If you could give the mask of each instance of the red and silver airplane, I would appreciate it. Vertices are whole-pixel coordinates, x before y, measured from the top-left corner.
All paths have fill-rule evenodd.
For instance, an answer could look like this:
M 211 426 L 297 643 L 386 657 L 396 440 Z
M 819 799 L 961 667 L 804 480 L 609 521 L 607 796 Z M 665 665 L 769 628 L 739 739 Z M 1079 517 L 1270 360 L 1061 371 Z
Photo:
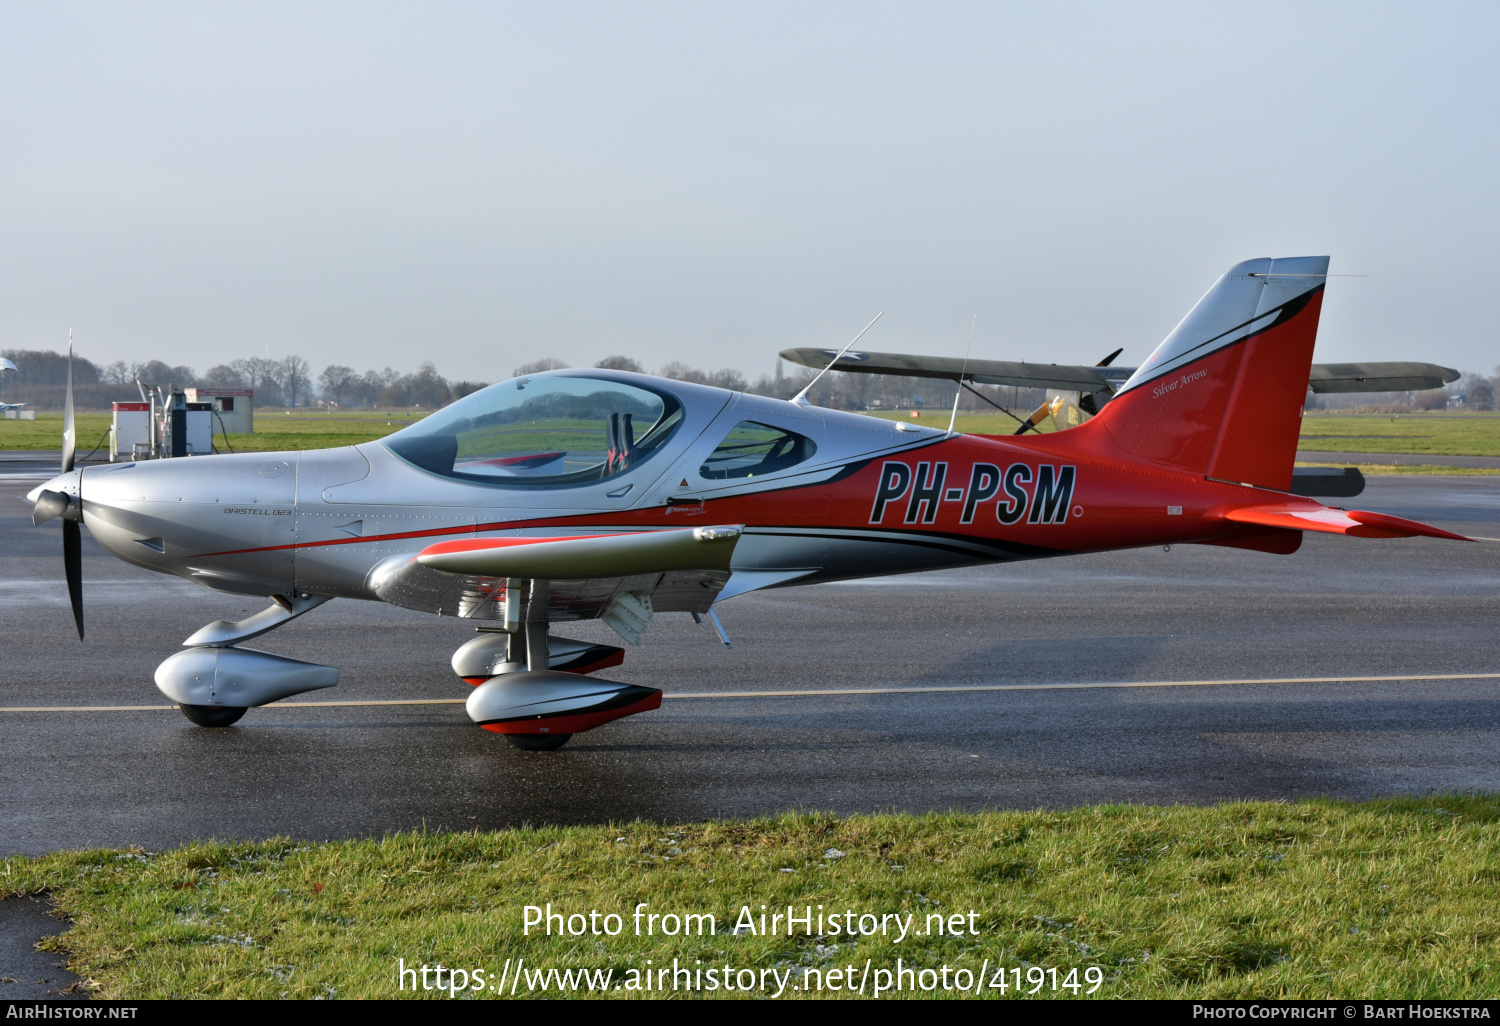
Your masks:
M 238 647 L 334 597 L 365 599 L 474 622 L 478 633 L 452 657 L 456 673 L 474 687 L 466 706 L 472 720 L 523 748 L 556 749 L 575 733 L 660 706 L 661 691 L 588 676 L 623 660 L 623 648 L 572 641 L 550 634 L 553 623 L 600 618 L 633 645 L 659 613 L 707 615 L 721 632 L 714 604 L 756 589 L 1155 545 L 1201 543 L 1290 555 L 1309 531 L 1373 538 L 1462 536 L 1398 517 L 1326 506 L 1289 490 L 1328 266 L 1327 257 L 1246 260 L 1225 274 L 1089 422 L 1046 435 L 969 435 L 725 390 L 623 372 L 575 369 L 512 379 L 475 393 L 382 440 L 351 447 L 288 453 L 249 453 L 73 469 L 71 398 L 65 431 L 63 473 L 32 493 L 36 523 L 61 517 L 69 591 L 82 638 L 79 523 L 119 559 L 222 591 L 270 598 L 268 608 L 239 622 L 217 621 L 194 633 L 156 672 L 156 683 L 195 724 L 227 727 L 249 708 L 338 683 L 338 669 Z

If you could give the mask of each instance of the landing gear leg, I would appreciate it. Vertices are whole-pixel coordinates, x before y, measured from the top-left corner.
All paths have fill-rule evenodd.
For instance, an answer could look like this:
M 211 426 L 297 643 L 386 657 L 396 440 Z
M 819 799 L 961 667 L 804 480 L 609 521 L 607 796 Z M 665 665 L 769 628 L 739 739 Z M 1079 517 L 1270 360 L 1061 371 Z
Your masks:
M 524 626 L 524 640 L 527 671 L 548 671 L 550 665 L 548 604 L 550 596 L 550 581 L 533 579 Z M 572 737 L 571 733 L 555 733 L 535 734 L 505 733 L 505 738 L 512 746 L 529 751 L 551 751 L 562 747 Z
M 455 652 L 452 665 L 460 677 L 476 685 L 466 702 L 467 715 L 484 730 L 504 735 L 512 746 L 533 752 L 559 749 L 574 735 L 618 719 L 661 707 L 661 690 L 584 676 L 593 670 L 621 663 L 624 650 L 548 636 L 547 582 L 531 582 L 532 595 L 524 618 L 513 621 L 516 627 L 503 649 L 498 633 L 481 634 Z M 526 662 L 496 663 L 501 651 L 512 657 L 524 654 Z M 635 603 L 647 616 L 639 617 L 642 627 L 649 616 L 649 605 Z
M 550 581 L 532 581 L 531 598 L 527 608 L 524 627 L 527 670 L 532 671 L 544 671 L 550 669 L 548 637 L 550 628 L 548 604 L 550 597 Z

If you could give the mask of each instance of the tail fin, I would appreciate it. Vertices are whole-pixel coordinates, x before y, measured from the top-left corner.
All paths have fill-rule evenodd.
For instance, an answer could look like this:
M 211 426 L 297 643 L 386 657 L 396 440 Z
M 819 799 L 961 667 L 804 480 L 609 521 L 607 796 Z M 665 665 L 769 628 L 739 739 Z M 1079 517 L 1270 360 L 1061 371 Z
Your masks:
M 1252 260 L 1236 265 L 1215 284 L 1095 418 L 1095 431 L 1102 427 L 1117 446 L 1134 457 L 1219 479 L 1283 491 L 1289 489 L 1329 260 L 1322 256 Z

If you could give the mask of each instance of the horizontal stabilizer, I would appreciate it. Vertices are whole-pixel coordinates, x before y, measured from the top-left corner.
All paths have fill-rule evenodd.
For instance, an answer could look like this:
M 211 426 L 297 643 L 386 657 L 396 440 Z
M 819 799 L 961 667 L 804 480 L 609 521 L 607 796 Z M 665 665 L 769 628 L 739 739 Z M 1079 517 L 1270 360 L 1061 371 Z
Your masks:
M 1312 503 L 1280 503 L 1233 509 L 1218 513 L 1221 518 L 1236 522 L 1271 527 L 1373 538 L 1387 538 L 1421 536 L 1468 541 L 1472 539 L 1408 519 L 1366 511 L 1346 511 Z
M 416 556 L 416 562 L 442 572 L 483 576 L 562 580 L 613 578 L 678 571 L 729 571 L 731 558 L 743 528 L 736 525 L 572 537 L 510 537 L 443 541 L 427 547 Z

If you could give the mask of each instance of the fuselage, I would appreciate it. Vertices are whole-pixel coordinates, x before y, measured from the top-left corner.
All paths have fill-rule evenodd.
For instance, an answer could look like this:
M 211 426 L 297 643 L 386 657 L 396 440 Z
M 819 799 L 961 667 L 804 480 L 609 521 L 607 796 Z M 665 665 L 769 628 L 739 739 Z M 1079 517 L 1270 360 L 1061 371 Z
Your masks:
M 1085 430 L 1027 437 L 950 435 L 944 430 L 639 375 L 591 370 L 560 375 L 658 390 L 680 403 L 680 423 L 648 457 L 592 479 L 525 488 L 437 473 L 397 453 L 388 440 L 341 448 L 282 453 L 246 453 L 86 468 L 43 486 L 82 495 L 84 522 L 101 545 L 125 561 L 223 591 L 264 596 L 297 593 L 393 601 L 423 609 L 428 600 L 381 593 L 379 567 L 403 564 L 430 543 L 457 536 L 556 535 L 724 524 L 745 525 L 732 570 L 759 585 L 786 585 L 1195 540 L 1236 545 L 1257 532 L 1216 515 L 1224 505 L 1280 495 L 1121 460 Z M 715 470 L 726 438 L 745 424 L 802 440 L 803 459 L 763 460 L 764 473 Z

